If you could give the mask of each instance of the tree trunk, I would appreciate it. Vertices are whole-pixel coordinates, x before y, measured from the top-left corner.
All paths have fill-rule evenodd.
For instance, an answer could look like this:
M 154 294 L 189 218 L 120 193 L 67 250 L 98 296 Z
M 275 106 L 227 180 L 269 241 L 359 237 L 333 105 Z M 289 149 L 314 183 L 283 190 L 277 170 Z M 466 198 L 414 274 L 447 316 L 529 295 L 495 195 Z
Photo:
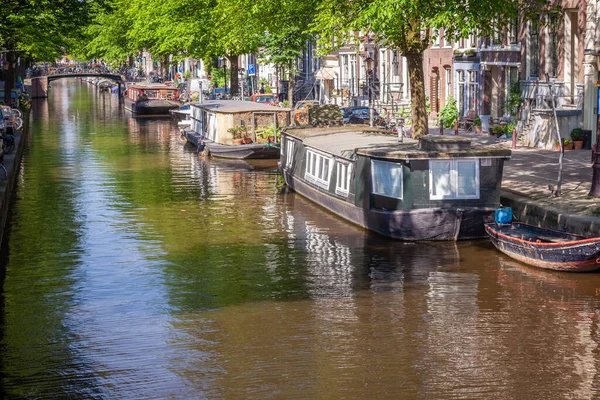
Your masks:
M 238 72 L 239 66 L 239 58 L 236 54 L 235 56 L 226 56 L 230 64 L 229 77 L 230 97 L 238 96 L 239 92 L 239 81 L 238 77 L 239 71 Z
M 428 133 L 428 117 L 426 108 L 423 59 L 423 52 L 409 52 L 405 54 L 407 61 L 411 90 L 412 131 L 413 138 L 417 138 Z
M 161 61 L 161 69 L 160 71 L 162 75 L 163 79 L 163 81 L 167 81 L 169 80 L 168 73 L 169 65 L 168 60 L 168 56 L 163 56 Z
M 294 89 L 295 81 L 294 74 L 295 68 L 294 70 L 293 62 L 290 66 L 289 71 L 288 93 L 288 99 L 290 103 L 290 104 L 293 108 L 294 102 L 293 97 L 294 93 Z
M 11 105 L 11 98 L 12 90 L 14 87 L 16 72 L 16 60 L 17 56 L 14 51 L 11 50 L 7 52 L 8 69 L 7 72 L 7 76 L 5 77 L 4 96 L 3 100 L 5 105 Z

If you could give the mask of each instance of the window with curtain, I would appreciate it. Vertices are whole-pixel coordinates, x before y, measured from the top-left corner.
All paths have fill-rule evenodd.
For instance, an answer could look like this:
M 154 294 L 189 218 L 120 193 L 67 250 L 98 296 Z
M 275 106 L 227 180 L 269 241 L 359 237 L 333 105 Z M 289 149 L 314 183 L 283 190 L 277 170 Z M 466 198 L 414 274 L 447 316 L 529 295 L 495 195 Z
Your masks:
M 333 159 L 316 152 L 307 149 L 306 156 L 306 160 L 305 179 L 310 182 L 324 189 L 329 189 L 329 185 L 331 174 L 331 166 L 333 163 Z
M 478 199 L 480 194 L 479 190 L 480 186 L 479 181 L 479 160 L 451 159 L 446 159 L 442 160 L 430 160 L 429 164 L 430 180 L 429 178 L 430 192 L 430 200 L 457 199 Z
M 348 196 L 349 190 L 351 173 L 352 169 L 352 165 L 340 162 L 337 162 L 337 174 L 336 193 L 343 196 Z
M 403 168 L 402 164 L 387 162 L 385 161 L 371 160 L 372 182 L 372 193 L 392 198 L 403 199 Z

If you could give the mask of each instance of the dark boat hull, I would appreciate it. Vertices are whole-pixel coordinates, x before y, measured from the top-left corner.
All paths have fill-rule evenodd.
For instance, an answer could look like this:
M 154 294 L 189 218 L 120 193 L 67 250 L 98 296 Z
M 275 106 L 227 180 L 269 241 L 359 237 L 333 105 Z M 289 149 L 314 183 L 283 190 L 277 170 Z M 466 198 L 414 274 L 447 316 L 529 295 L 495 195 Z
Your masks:
M 232 159 L 278 159 L 280 155 L 280 147 L 267 144 L 255 144 L 229 145 L 224 145 L 211 142 L 206 142 L 205 145 L 209 155 L 216 157 Z
M 170 110 L 176 109 L 181 105 L 175 101 L 163 100 L 151 100 L 134 102 L 125 97 L 124 101 L 126 109 L 130 111 L 136 116 L 161 117 L 170 117 Z
M 486 231 L 495 247 L 504 254 L 521 262 L 541 268 L 560 271 L 585 272 L 600 269 L 600 238 L 590 238 L 537 227 L 528 224 L 516 223 L 508 225 L 497 225 L 493 223 L 485 225 Z
M 204 149 L 210 156 L 229 159 L 248 160 L 265 160 L 263 159 L 274 160 L 279 159 L 280 155 L 280 149 L 278 145 L 257 143 L 237 145 L 225 145 L 216 143 L 202 138 L 202 136 L 189 129 L 183 129 L 182 134 L 188 142 L 200 149 Z
M 364 209 L 320 191 L 301 179 L 294 176 L 287 170 L 283 169 L 281 172 L 288 186 L 293 190 L 324 208 L 357 225 L 387 237 L 407 241 L 451 241 L 480 238 L 485 237 L 484 224 L 493 220 L 494 208 L 470 208 L 466 209 L 450 208 L 439 208 L 419 209 L 404 211 L 398 210 L 392 211 Z

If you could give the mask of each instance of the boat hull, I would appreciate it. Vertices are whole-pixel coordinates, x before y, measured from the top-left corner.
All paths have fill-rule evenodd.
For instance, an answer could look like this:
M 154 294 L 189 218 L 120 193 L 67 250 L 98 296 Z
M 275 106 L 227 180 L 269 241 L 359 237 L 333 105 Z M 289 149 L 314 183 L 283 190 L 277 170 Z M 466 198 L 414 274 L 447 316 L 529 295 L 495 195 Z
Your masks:
M 251 160 L 275 160 L 279 159 L 280 153 L 280 149 L 277 145 L 256 143 L 237 145 L 225 145 L 216 143 L 202 138 L 202 136 L 189 129 L 183 129 L 182 134 L 189 143 L 195 146 L 200 150 L 206 151 L 208 155 L 215 157 L 228 159 Z
M 451 241 L 480 238 L 485 237 L 484 224 L 493 220 L 494 208 L 470 208 L 466 209 L 452 208 L 436 208 L 392 211 L 365 209 L 330 195 L 315 188 L 308 183 L 292 174 L 288 170 L 279 168 L 287 184 L 291 189 L 322 207 L 354 224 L 387 237 L 407 241 Z
M 180 106 L 178 102 L 166 100 L 151 100 L 134 102 L 125 97 L 124 101 L 126 109 L 130 111 L 136 116 L 161 117 L 170 117 L 170 110 L 176 109 Z
M 593 238 L 589 239 L 579 235 L 574 235 L 536 227 L 530 225 L 518 223 L 500 226 L 491 223 L 484 226 L 491 241 L 498 250 L 510 257 L 521 262 L 540 268 L 559 271 L 583 272 L 594 271 L 600 269 L 600 238 Z

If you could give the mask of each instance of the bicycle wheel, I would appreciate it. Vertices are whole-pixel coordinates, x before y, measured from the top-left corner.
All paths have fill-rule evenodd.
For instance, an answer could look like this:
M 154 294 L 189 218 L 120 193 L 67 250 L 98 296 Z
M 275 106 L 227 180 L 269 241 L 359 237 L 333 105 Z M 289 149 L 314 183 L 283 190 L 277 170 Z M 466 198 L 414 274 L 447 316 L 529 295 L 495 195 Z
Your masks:
M 19 130 L 21 129 L 23 124 L 23 120 L 19 117 L 17 117 L 16 119 L 15 117 L 14 128 L 15 130 Z
M 19 109 L 15 108 L 12 109 L 13 114 L 15 114 L 18 118 L 22 118 L 22 113 Z

